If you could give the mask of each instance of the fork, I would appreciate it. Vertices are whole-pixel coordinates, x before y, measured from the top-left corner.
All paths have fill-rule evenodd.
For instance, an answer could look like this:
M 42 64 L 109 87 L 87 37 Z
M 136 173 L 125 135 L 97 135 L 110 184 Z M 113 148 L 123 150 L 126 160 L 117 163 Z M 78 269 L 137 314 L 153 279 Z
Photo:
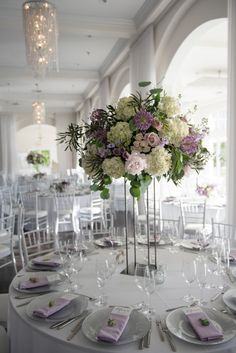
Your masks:
M 176 347 L 173 341 L 170 333 L 168 328 L 167 328 L 165 320 L 162 320 L 161 323 L 162 330 L 165 334 L 167 339 L 172 351 L 175 352 L 177 351 Z

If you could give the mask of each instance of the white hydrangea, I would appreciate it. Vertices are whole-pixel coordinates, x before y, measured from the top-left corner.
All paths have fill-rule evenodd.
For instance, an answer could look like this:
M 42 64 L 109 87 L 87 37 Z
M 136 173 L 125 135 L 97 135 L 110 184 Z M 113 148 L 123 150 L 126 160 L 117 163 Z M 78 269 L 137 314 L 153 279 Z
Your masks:
M 102 168 L 105 174 L 106 174 L 113 178 L 117 179 L 123 176 L 125 172 L 125 167 L 124 163 L 120 157 L 111 157 L 113 158 L 108 158 L 104 160 L 102 164 Z
M 167 114 L 168 117 L 173 117 L 179 114 L 180 114 L 180 105 L 179 100 L 173 97 L 169 96 L 163 96 L 160 101 L 159 105 L 159 109 L 166 114 Z
M 187 136 L 189 133 L 189 127 L 187 123 L 179 118 L 180 117 L 176 117 L 171 119 L 167 119 L 166 123 L 163 127 L 161 131 L 161 136 L 167 138 L 170 144 L 172 144 L 177 147 L 179 147 L 183 138 Z
M 158 146 L 154 148 L 153 148 L 150 154 L 146 155 L 146 159 L 147 165 L 145 171 L 152 176 L 161 176 L 167 173 L 171 167 L 171 154 L 165 149 L 162 147 Z
M 130 96 L 128 97 L 123 97 L 118 101 L 116 109 L 117 119 L 121 120 L 126 121 L 135 114 L 135 110 L 133 106 L 132 107 L 131 102 L 133 102 L 133 98 Z

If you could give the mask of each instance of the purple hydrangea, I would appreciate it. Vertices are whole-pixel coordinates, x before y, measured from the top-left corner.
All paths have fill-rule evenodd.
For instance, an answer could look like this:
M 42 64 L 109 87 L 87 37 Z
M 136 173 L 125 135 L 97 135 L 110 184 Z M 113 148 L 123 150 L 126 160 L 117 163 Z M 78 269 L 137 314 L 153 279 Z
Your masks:
M 164 137 L 165 138 L 162 138 L 161 137 L 159 146 L 163 147 L 168 144 L 169 144 L 169 140 L 168 139 Z
M 143 131 L 149 130 L 148 129 L 152 124 L 154 120 L 154 119 L 153 115 L 144 109 L 143 108 L 138 112 L 137 112 L 133 119 L 134 125 L 139 129 Z
M 198 149 L 199 143 L 201 141 L 202 137 L 202 135 L 197 133 L 193 133 L 183 138 L 182 142 L 180 147 L 183 152 L 189 155 L 192 155 L 196 153 Z

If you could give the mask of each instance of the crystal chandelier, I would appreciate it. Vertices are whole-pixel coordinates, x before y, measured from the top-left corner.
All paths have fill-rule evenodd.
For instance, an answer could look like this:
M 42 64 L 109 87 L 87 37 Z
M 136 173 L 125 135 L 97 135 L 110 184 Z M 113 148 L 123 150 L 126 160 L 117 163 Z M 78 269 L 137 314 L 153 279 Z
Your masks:
M 58 72 L 58 60 L 57 45 L 58 33 L 56 13 L 56 8 L 48 2 L 43 0 L 34 0 L 30 1 L 26 1 L 23 5 L 23 12 L 24 26 L 26 50 L 27 62 L 32 68 L 36 76 L 40 77 L 44 76 L 46 72 L 52 69 L 56 69 Z
M 34 101 L 32 105 L 33 111 L 33 117 L 34 121 L 38 124 L 42 124 L 45 120 L 45 105 L 44 103 L 39 101 Z

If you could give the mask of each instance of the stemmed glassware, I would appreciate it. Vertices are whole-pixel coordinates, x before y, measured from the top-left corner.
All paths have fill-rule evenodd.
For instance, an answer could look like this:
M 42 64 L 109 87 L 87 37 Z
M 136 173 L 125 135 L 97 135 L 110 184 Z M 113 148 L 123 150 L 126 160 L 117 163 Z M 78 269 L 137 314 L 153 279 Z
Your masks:
M 191 285 L 196 279 L 196 262 L 194 261 L 183 261 L 182 266 L 182 275 L 185 281 L 189 286 L 189 290 L 190 292 Z M 183 297 L 184 301 L 188 303 L 190 303 L 194 301 L 195 300 L 194 296 L 190 293 L 189 293 Z
M 199 303 L 202 305 L 206 305 L 207 303 L 207 301 L 205 299 L 205 288 L 207 287 L 208 275 L 208 269 L 206 261 L 203 257 L 201 260 L 196 261 L 196 275 L 197 281 L 201 289 L 201 297 Z
M 96 263 L 96 279 L 98 288 L 100 293 L 95 303 L 95 305 L 99 306 L 103 306 L 107 303 L 105 303 L 104 292 L 104 288 L 105 284 L 108 279 L 110 275 L 108 265 L 108 263 L 106 259 L 104 260 L 97 260 Z
M 144 264 L 136 264 L 134 275 L 134 277 L 135 283 L 138 288 L 141 292 L 144 292 L 144 276 L 143 278 L 145 271 L 146 265 Z M 143 300 L 142 302 L 137 305 L 139 309 L 144 310 L 145 310 L 145 305 Z
M 149 266 L 147 266 L 145 267 L 144 276 L 144 289 L 148 297 L 148 303 L 147 312 L 149 316 L 153 315 L 155 311 L 153 310 L 155 309 L 151 308 L 151 295 L 155 292 L 156 282 L 156 271 L 154 270 L 150 270 Z

